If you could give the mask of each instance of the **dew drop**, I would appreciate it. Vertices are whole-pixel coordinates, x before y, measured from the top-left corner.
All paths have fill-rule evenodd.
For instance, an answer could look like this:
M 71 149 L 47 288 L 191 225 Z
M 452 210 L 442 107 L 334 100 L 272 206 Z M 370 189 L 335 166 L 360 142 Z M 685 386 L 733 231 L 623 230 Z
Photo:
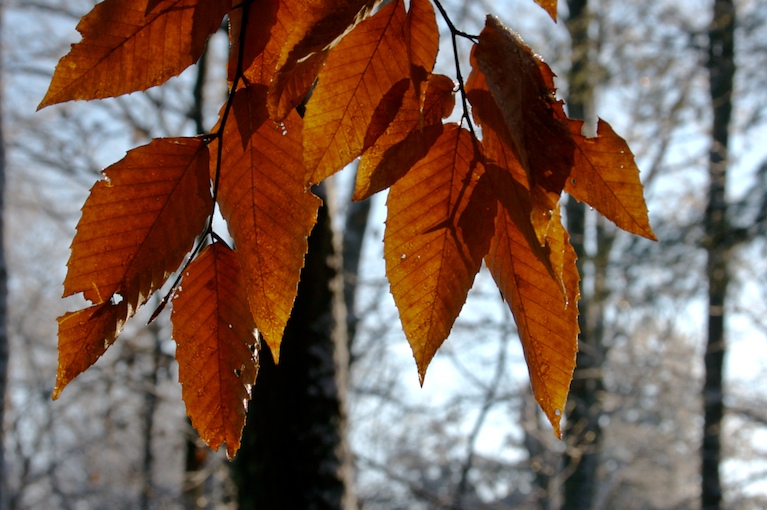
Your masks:
M 561 414 L 562 414 L 560 409 L 555 409 L 554 414 L 557 416 L 561 416 Z
M 407 254 L 403 253 L 400 258 L 402 259 L 400 260 L 404 260 L 406 259 L 406 255 Z
M 228 328 L 231 329 L 232 329 L 232 324 L 228 324 Z

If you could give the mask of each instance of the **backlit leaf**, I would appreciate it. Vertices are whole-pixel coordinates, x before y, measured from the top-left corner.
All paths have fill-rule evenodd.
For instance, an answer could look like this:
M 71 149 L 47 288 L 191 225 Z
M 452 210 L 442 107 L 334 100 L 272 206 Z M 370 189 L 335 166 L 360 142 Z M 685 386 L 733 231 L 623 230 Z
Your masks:
M 219 28 L 222 18 L 231 8 L 231 0 L 163 0 L 149 4 L 149 0 L 105 0 L 82 18 L 77 28 L 83 37 L 58 64 L 48 91 L 38 108 L 70 100 L 105 98 L 142 90 L 158 85 L 179 74 L 202 55 L 208 37 Z
M 258 84 L 269 85 L 275 72 L 281 46 L 287 37 L 287 28 L 285 24 L 286 9 L 279 10 L 280 0 L 254 0 L 247 9 L 248 15 L 245 38 L 241 47 L 240 43 L 244 9 L 233 9 L 229 15 L 230 31 L 230 49 L 228 65 L 228 79 L 230 83 L 234 80 L 237 68 L 240 63 L 240 50 L 243 50 L 242 63 L 243 75 L 249 84 Z
M 411 346 L 422 382 L 427 367 L 439 347 L 447 337 L 461 309 L 488 247 L 493 228 L 494 202 L 491 190 L 469 132 L 454 124 L 449 124 L 427 155 L 412 168 L 405 176 L 392 186 L 387 199 L 388 215 L 384 239 L 384 253 L 388 277 L 405 333 Z
M 527 238 L 520 229 L 518 221 L 510 215 L 508 207 L 498 207 L 495 223 L 495 232 L 485 262 L 515 318 L 529 371 L 534 395 L 554 427 L 557 435 L 561 437 L 560 424 L 575 364 L 578 329 L 577 317 L 578 279 L 574 251 L 569 243 L 557 213 L 553 215 L 552 225 L 547 236 L 547 249 L 553 260 L 548 266 L 541 262 L 540 254 L 534 253 Z M 493 183 L 495 192 L 501 202 L 516 202 L 527 211 L 532 207 L 528 200 L 525 206 L 526 190 L 511 178 L 494 178 Z M 554 278 L 550 272 L 553 265 L 560 278 Z
M 575 146 L 567 126 L 562 120 L 565 116 L 562 104 L 556 100 L 551 81 L 552 73 L 524 43 L 518 35 L 503 25 L 496 17 L 488 16 L 485 27 L 480 35 L 480 41 L 472 51 L 472 64 L 484 74 L 490 91 L 498 104 L 508 127 L 513 145 L 512 149 L 522 167 L 526 171 L 531 192 L 534 199 L 532 219 L 539 242 L 543 245 L 550 220 L 574 163 Z
M 400 178 L 418 161 L 425 156 L 443 131 L 442 119 L 447 117 L 452 111 L 455 103 L 452 80 L 443 75 L 431 75 L 428 80 L 428 84 L 422 110 L 419 109 L 419 102 L 412 86 L 408 89 L 394 119 L 389 123 L 386 129 L 365 152 L 360 159 L 355 187 L 354 200 L 361 200 L 390 186 Z
M 241 434 L 245 423 L 247 403 L 250 399 L 250 390 L 256 379 L 257 369 L 255 326 L 248 304 L 247 295 L 237 255 L 223 243 L 217 242 L 206 248 L 187 268 L 182 283 L 173 300 L 173 336 L 177 344 L 176 356 L 179 366 L 179 381 L 182 386 L 182 397 L 193 425 L 207 445 L 216 451 L 225 441 L 228 455 L 231 460 L 239 448 Z
M 584 137 L 580 133 L 581 122 L 572 121 L 573 137 L 577 147 L 576 153 L 575 166 L 565 186 L 566 191 L 578 200 L 587 203 L 624 230 L 653 240 L 657 240 L 650 227 L 647 209 L 643 195 L 643 187 L 639 179 L 639 171 L 627 143 L 615 133 L 608 123 L 600 119 L 598 124 L 597 137 L 591 138 Z
M 413 84 L 422 106 L 423 104 L 423 95 L 425 82 L 433 70 L 439 47 L 439 31 L 433 6 L 429 0 L 411 0 L 406 22 L 405 35 Z
M 123 301 L 115 305 L 110 300 L 76 312 L 69 312 L 58 318 L 59 327 L 58 336 L 58 365 L 56 381 L 52 398 L 57 399 L 68 383 L 95 363 L 98 359 L 115 340 L 122 330 L 128 316 L 127 303 Z
M 305 188 L 305 171 L 301 157 L 302 121 L 294 111 L 279 126 L 269 119 L 265 104 L 266 86 L 257 85 L 236 91 L 230 116 L 223 131 L 223 159 L 217 199 L 240 258 L 247 287 L 251 310 L 259 330 L 277 361 L 283 331 L 291 312 L 305 255 L 308 248 L 307 239 L 316 221 L 320 200 Z
M 319 77 L 318 83 L 307 106 L 305 118 L 304 157 L 310 183 L 317 183 L 343 168 L 363 151 L 367 130 L 378 104 L 393 86 L 410 76 L 407 61 L 407 49 L 404 44 L 403 33 L 406 16 L 402 0 L 396 0 L 383 8 L 374 16 L 357 25 L 332 51 Z
M 209 156 L 207 146 L 200 138 L 155 139 L 149 144 L 129 151 L 125 158 L 104 170 L 104 178 L 95 185 L 84 205 L 73 243 L 64 286 L 64 296 L 82 292 L 87 299 L 96 304 L 115 298 L 125 300 L 130 315 L 150 297 L 178 267 L 192 247 L 196 236 L 202 232 L 206 219 L 213 209 L 208 167 Z
M 289 29 L 282 45 L 276 67 L 276 74 L 269 91 L 268 104 L 270 116 L 276 121 L 281 121 L 296 106 L 303 100 L 310 87 L 316 74 L 309 81 L 307 77 L 313 71 L 318 71 L 330 47 L 334 46 L 349 29 L 369 15 L 373 8 L 377 4 L 377 0 L 280 0 L 278 17 L 285 20 L 282 25 Z
M 550 16 L 554 21 L 557 21 L 557 0 L 535 0 L 535 2 L 541 6 Z

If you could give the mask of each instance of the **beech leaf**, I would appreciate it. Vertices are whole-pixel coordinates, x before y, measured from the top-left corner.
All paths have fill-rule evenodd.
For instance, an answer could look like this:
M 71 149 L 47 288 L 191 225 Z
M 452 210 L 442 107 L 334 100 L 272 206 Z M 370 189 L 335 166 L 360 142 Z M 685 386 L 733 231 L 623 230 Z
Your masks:
M 540 259 L 540 254 L 534 253 L 528 240 L 506 207 L 498 207 L 495 223 L 495 231 L 485 262 L 515 318 L 527 363 L 534 395 L 553 426 L 557 436 L 561 437 L 560 423 L 574 370 L 579 328 L 577 320 L 578 278 L 574 252 L 561 225 L 558 214 L 554 213 L 547 239 L 553 261 L 546 265 Z M 494 189 L 502 201 L 518 200 L 526 194 L 515 189 L 519 185 L 510 180 L 500 189 L 494 179 Z M 553 265 L 560 278 L 554 278 L 550 272 Z
M 488 248 L 493 229 L 494 205 L 492 194 L 470 133 L 455 124 L 449 124 L 424 159 L 418 162 L 405 176 L 392 186 L 387 199 L 388 216 L 384 238 L 384 253 L 387 275 L 404 330 L 412 349 L 422 383 L 429 363 L 448 335 L 462 307 Z
M 535 2 L 543 8 L 550 16 L 556 23 L 557 19 L 557 0 L 535 0 Z
M 255 325 L 249 308 L 246 289 L 237 255 L 223 243 L 217 242 L 206 248 L 187 268 L 181 286 L 174 296 L 171 318 L 173 325 L 173 336 L 177 344 L 176 356 L 179 366 L 179 381 L 182 386 L 182 397 L 193 425 L 207 445 L 216 450 L 225 442 L 227 446 L 227 456 L 232 459 L 239 448 L 251 387 L 255 384 L 258 367 L 256 352 L 258 341 L 255 335 Z
M 302 119 L 294 112 L 279 125 L 269 119 L 265 102 L 267 88 L 261 84 L 236 90 L 231 113 L 222 133 L 224 141 L 222 168 L 217 199 L 234 241 L 243 268 L 251 309 L 256 325 L 277 361 L 279 357 L 281 338 L 296 296 L 298 283 L 308 247 L 307 239 L 315 223 L 320 202 L 305 186 L 305 171 L 301 157 Z
M 335 45 L 348 30 L 368 16 L 378 0 L 280 0 L 278 17 L 287 21 L 281 24 L 287 28 L 287 33 L 281 45 L 274 79 L 269 89 L 268 104 L 270 116 L 276 121 L 281 121 L 303 100 L 314 80 L 316 73 L 308 80 L 311 71 L 318 71 L 329 49 Z
M 572 121 L 573 137 L 577 146 L 575 166 L 565 186 L 565 191 L 578 200 L 587 203 L 624 230 L 657 241 L 649 223 L 648 213 L 643 194 L 643 187 L 639 178 L 639 171 L 627 143 L 617 135 L 608 123 L 600 119 L 598 125 L 596 138 L 587 138 L 580 134 L 580 122 Z
M 199 138 L 154 139 L 150 144 L 129 151 L 125 158 L 104 170 L 104 179 L 95 184 L 82 209 L 82 214 L 72 246 L 64 288 L 64 297 L 82 292 L 85 298 L 96 304 L 110 300 L 117 294 L 126 302 L 130 316 L 150 297 L 179 266 L 192 247 L 196 236 L 201 233 L 213 206 L 208 169 L 209 154 L 206 144 Z
M 431 147 L 443 132 L 442 120 L 452 112 L 455 103 L 452 80 L 443 75 L 429 75 L 425 98 L 421 110 L 414 88 L 410 87 L 404 97 L 395 117 L 388 125 L 386 129 L 365 152 L 360 159 L 353 200 L 361 200 L 392 185 L 408 171 L 413 165 L 427 154 Z
M 71 100 L 106 98 L 143 90 L 163 83 L 197 61 L 204 51 L 207 38 L 219 28 L 222 18 L 231 9 L 231 0 L 164 0 L 149 2 L 149 0 L 106 0 L 95 6 L 91 12 L 82 18 L 76 29 L 84 36 L 57 65 L 50 87 L 38 108 Z
M 567 126 L 562 120 L 565 116 L 562 103 L 556 100 L 551 78 L 553 74 L 540 60 L 516 33 L 506 27 L 495 17 L 488 16 L 479 41 L 472 51 L 472 65 L 484 74 L 489 89 L 500 108 L 511 135 L 512 149 L 518 161 L 527 173 L 530 190 L 534 198 L 532 219 L 539 242 L 543 245 L 550 220 L 574 163 L 575 146 Z
M 305 118 L 304 157 L 310 183 L 318 183 L 342 168 L 364 151 L 366 133 L 378 105 L 390 89 L 402 80 L 410 77 L 407 62 L 407 50 L 403 37 L 406 15 L 402 0 L 395 0 L 355 27 L 331 52 L 325 65 L 318 78 L 318 83 L 308 103 Z
M 127 303 L 124 301 L 114 305 L 110 300 L 76 312 L 69 312 L 58 318 L 58 366 L 56 380 L 52 396 L 54 400 L 58 398 L 68 383 L 95 363 L 98 359 L 116 339 L 122 330 L 128 316 Z

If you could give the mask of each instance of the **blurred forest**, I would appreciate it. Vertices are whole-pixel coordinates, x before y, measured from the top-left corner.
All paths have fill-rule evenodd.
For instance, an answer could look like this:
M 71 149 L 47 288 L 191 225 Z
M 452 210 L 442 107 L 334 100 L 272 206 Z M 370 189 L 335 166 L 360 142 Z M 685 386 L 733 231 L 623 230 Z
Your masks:
M 346 311 L 333 316 L 345 325 L 340 359 L 338 443 L 350 453 L 338 462 L 345 494 L 337 508 L 383 509 L 757 509 L 767 507 L 767 204 L 767 3 L 760 0 L 621 0 L 561 0 L 556 24 L 531 0 L 447 0 L 443 3 L 462 30 L 479 34 L 487 11 L 497 14 L 551 65 L 570 114 L 595 129 L 597 115 L 611 123 L 637 156 L 657 243 L 629 236 L 588 209 L 568 202 L 565 212 L 582 273 L 582 342 L 563 442 L 557 440 L 533 398 L 514 322 L 486 270 L 481 272 L 453 332 L 432 363 L 423 388 L 419 388 L 417 373 L 385 280 L 382 248 L 384 197 L 349 203 L 355 168 L 345 169 L 324 192 L 331 206 L 326 227 L 337 235 L 321 242 L 338 252 Z M 59 298 L 72 238 L 83 200 L 103 168 L 153 137 L 192 135 L 211 129 L 226 93 L 225 65 L 229 43 L 224 29 L 213 37 L 201 62 L 159 88 L 114 99 L 60 105 L 35 113 L 58 60 L 79 37 L 74 28 L 94 0 L 0 0 L 2 131 L 5 154 L 4 254 L 7 265 L 7 313 L 0 316 L 7 332 L 7 380 L 4 396 L 0 505 L 12 509 L 208 509 L 245 508 L 241 465 L 201 446 L 184 413 L 167 312 L 146 328 L 150 305 L 97 364 L 81 376 L 54 402 L 51 397 L 56 370 L 56 317 L 81 304 Z M 734 57 L 727 60 L 727 25 L 716 21 L 734 12 Z M 451 77 L 451 51 L 444 36 L 438 64 Z M 736 73 L 731 90 L 716 92 L 722 69 Z M 718 360 L 723 363 L 723 392 L 709 385 Z M 712 482 L 705 465 L 721 475 L 721 501 L 717 501 L 718 477 Z M 717 316 L 725 334 L 710 342 Z M 3 337 L 0 333 L 0 381 L 4 376 Z M 280 491 L 296 491 L 290 479 L 282 479 Z M 255 397 L 249 414 L 265 409 Z M 334 508 L 333 504 L 306 504 L 306 508 Z M 461 55 L 468 71 L 468 48 Z

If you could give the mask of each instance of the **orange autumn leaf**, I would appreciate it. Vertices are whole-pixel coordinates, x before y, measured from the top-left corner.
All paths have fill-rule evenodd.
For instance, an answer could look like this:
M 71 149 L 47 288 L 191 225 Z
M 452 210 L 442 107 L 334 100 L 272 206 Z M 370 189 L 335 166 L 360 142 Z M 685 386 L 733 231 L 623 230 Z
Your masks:
M 367 17 L 378 2 L 374 0 L 281 0 L 277 17 L 286 20 L 283 24 L 288 30 L 281 45 L 274 78 L 270 87 L 267 106 L 272 119 L 279 122 L 289 114 L 291 110 L 303 100 L 330 48 L 352 27 Z
M 223 157 L 218 194 L 218 202 L 236 246 L 242 266 L 252 313 L 259 331 L 278 361 L 282 335 L 293 306 L 305 254 L 308 248 L 307 239 L 316 221 L 320 200 L 304 187 L 305 171 L 301 157 L 302 121 L 294 111 L 280 126 L 269 119 L 265 104 L 266 87 L 261 85 L 241 88 L 236 91 L 230 116 L 223 130 Z
M 488 16 L 479 41 L 472 51 L 472 65 L 484 74 L 489 89 L 500 108 L 511 136 L 512 150 L 525 172 L 534 198 L 532 218 L 539 242 L 543 243 L 551 217 L 574 163 L 575 146 L 568 128 L 561 120 L 565 116 L 562 103 L 557 101 L 550 79 L 553 75 L 517 34 L 506 27 L 496 17 Z
M 541 253 L 534 253 L 524 229 L 529 227 L 529 211 L 532 207 L 526 190 L 504 170 L 490 165 L 488 169 L 494 189 L 500 203 L 496 213 L 495 230 L 485 262 L 515 318 L 527 363 L 534 395 L 553 426 L 557 435 L 561 437 L 560 424 L 574 368 L 577 349 L 578 324 L 577 320 L 578 278 L 574 253 L 561 226 L 558 214 L 554 214 L 547 240 L 546 252 L 552 260 L 547 264 L 541 262 Z M 510 202 L 520 207 L 515 218 L 511 213 Z M 552 274 L 552 266 L 556 268 L 557 279 Z
M 421 107 L 423 104 L 423 94 L 425 90 L 425 83 L 428 77 L 433 70 L 439 48 L 439 31 L 433 6 L 429 0 L 411 0 L 404 33 L 409 58 L 411 79 L 417 96 L 420 100 Z
M 443 131 L 442 120 L 450 115 L 454 107 L 454 83 L 445 75 L 429 75 L 422 110 L 414 88 L 410 86 L 393 118 L 384 131 L 371 146 L 367 147 L 360 160 L 353 199 L 362 200 L 390 186 L 400 178 L 419 160 L 425 156 Z
M 257 0 L 246 8 L 248 17 L 245 38 L 243 44 L 242 64 L 239 60 L 240 43 L 243 9 L 234 9 L 230 16 L 231 29 L 230 34 L 231 45 L 228 75 L 231 83 L 234 79 L 237 68 L 241 63 L 243 79 L 249 85 L 261 84 L 272 88 L 268 98 L 272 117 L 277 120 L 282 120 L 289 112 L 306 98 L 328 54 L 328 49 L 318 50 L 277 73 L 277 67 L 281 52 L 297 22 L 290 3 L 277 0 Z
M 65 387 L 78 375 L 94 364 L 98 359 L 116 339 L 122 330 L 128 316 L 127 303 L 124 301 L 114 305 L 110 300 L 76 312 L 69 312 L 58 318 L 59 329 L 58 334 L 58 364 L 56 380 L 52 396 L 54 400 L 58 398 Z
M 575 164 L 564 190 L 578 200 L 587 203 L 619 227 L 627 231 L 657 241 L 649 223 L 648 213 L 639 176 L 639 171 L 627 143 L 617 135 L 608 123 L 600 119 L 598 124 L 596 137 L 588 138 L 580 134 L 581 122 L 571 121 L 573 138 L 577 146 Z
M 494 204 L 492 193 L 470 133 L 456 124 L 449 124 L 427 155 L 390 189 L 387 201 L 388 212 L 384 240 L 384 253 L 387 275 L 404 330 L 412 349 L 421 381 L 433 356 L 447 337 L 461 309 L 488 247 L 493 228 Z
M 557 21 L 557 0 L 535 0 L 535 2 L 543 8 L 550 16 L 554 21 Z
M 38 108 L 71 100 L 105 98 L 143 90 L 163 83 L 197 61 L 202 54 L 208 37 L 219 28 L 222 19 L 232 6 L 231 0 L 162 0 L 151 3 L 147 0 L 104 0 L 82 19 L 76 29 L 84 36 L 58 64 L 49 88 Z
M 402 0 L 395 0 L 355 27 L 331 52 L 325 65 L 318 78 L 318 83 L 307 105 L 304 135 L 304 157 L 309 182 L 318 183 L 339 170 L 363 152 L 368 128 L 378 105 L 392 87 L 402 80 L 408 78 L 407 51 L 403 37 L 406 14 Z
M 233 458 L 240 446 L 240 439 L 244 425 L 251 387 L 255 384 L 258 367 L 256 352 L 258 341 L 255 335 L 255 326 L 248 304 L 247 294 L 239 261 L 235 252 L 219 241 L 204 249 L 188 267 L 173 300 L 173 337 L 177 344 L 176 355 L 183 398 L 191 422 L 207 445 L 216 450 L 225 442 L 228 458 Z
M 209 156 L 206 144 L 199 138 L 154 139 L 150 144 L 129 151 L 125 158 L 104 170 L 104 178 L 94 186 L 82 209 L 82 216 L 77 226 L 77 233 L 72 243 L 67 275 L 64 284 L 64 297 L 82 292 L 85 298 L 98 305 L 117 296 L 126 302 L 130 316 L 163 284 L 171 273 L 176 270 L 192 247 L 196 236 L 201 233 L 212 208 L 208 167 Z
M 243 74 L 248 83 L 269 85 L 273 76 L 281 47 L 287 36 L 287 28 L 285 24 L 286 9 L 280 10 L 280 0 L 255 0 L 245 9 L 233 9 L 229 15 L 230 31 L 229 29 L 230 45 L 228 68 L 228 82 L 233 82 L 239 65 L 241 65 Z M 247 12 L 246 32 L 242 40 L 243 13 Z

